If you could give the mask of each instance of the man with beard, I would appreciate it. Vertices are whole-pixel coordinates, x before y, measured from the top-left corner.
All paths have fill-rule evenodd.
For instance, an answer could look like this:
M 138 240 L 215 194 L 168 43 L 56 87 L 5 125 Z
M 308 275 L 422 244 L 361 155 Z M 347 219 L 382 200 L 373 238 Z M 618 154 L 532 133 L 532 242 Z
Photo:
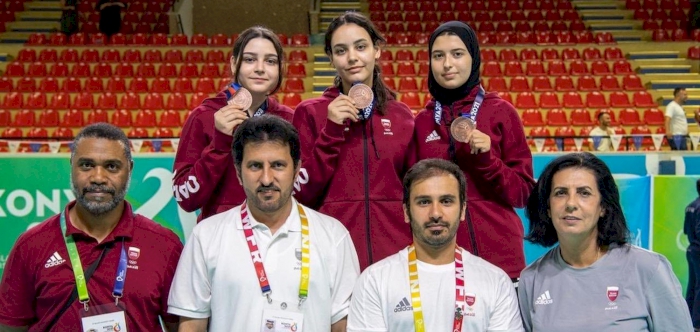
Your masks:
M 614 130 L 610 127 L 611 121 L 611 117 L 609 113 L 605 112 L 599 112 L 598 119 L 599 125 L 592 130 L 588 135 L 592 137 L 589 141 L 589 147 L 590 151 L 606 152 L 613 151 L 613 148 L 610 137 L 615 134 Z M 595 141 L 599 141 L 597 145 L 595 145 Z
M 460 221 L 464 219 L 466 206 L 465 190 L 466 182 L 464 174 L 457 165 L 442 159 L 424 159 L 413 166 L 404 177 L 403 183 L 404 193 L 403 200 L 405 221 L 410 224 L 413 237 L 413 244 L 393 255 L 371 266 L 362 273 L 353 292 L 346 331 L 523 331 L 515 290 L 510 279 L 503 270 L 457 246 L 455 237 Z
M 292 189 L 300 168 L 300 146 L 298 133 L 291 124 L 276 116 L 263 115 L 246 120 L 236 128 L 233 137 L 233 155 L 237 175 L 246 195 L 246 201 L 241 205 L 205 219 L 196 226 L 187 242 L 177 269 L 169 299 L 169 312 L 180 316 L 180 332 L 217 331 L 263 331 L 268 320 L 274 320 L 277 331 L 344 331 L 351 292 L 359 274 L 359 264 L 353 243 L 346 228 L 337 220 L 301 205 L 292 196 Z
M 19 237 L 10 253 L 0 284 L 0 331 L 81 331 L 94 329 L 102 331 L 105 324 L 124 331 L 160 331 L 159 315 L 170 331 L 177 331 L 177 317 L 167 314 L 167 296 L 183 245 L 173 232 L 142 216 L 133 213 L 131 205 L 124 200 L 128 188 L 133 165 L 129 140 L 119 128 L 101 122 L 85 127 L 76 137 L 70 160 L 71 170 L 71 187 L 76 200 L 69 203 L 61 213 L 28 230 Z

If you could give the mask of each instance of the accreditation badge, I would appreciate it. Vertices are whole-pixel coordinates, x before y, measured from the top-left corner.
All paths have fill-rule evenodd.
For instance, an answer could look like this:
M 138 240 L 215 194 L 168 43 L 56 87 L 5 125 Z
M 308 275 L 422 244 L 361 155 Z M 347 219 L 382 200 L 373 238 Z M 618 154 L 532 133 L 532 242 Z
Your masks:
M 81 314 L 82 332 L 128 332 L 125 317 L 125 306 L 121 301 L 117 306 L 113 303 L 107 305 L 95 306 L 89 306 L 87 311 L 80 309 Z
M 268 332 L 272 331 L 277 332 L 302 332 L 303 320 L 303 315 L 296 301 L 292 302 L 271 301 L 271 303 L 267 303 L 264 309 L 261 324 L 260 332 Z

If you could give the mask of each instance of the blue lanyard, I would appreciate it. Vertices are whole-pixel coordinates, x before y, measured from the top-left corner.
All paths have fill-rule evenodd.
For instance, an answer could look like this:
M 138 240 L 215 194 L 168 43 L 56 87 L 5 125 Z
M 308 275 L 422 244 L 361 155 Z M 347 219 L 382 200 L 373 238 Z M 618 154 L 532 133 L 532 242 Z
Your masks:
M 84 288 L 85 296 L 88 296 L 83 274 L 82 269 L 82 265 L 72 236 L 69 237 L 65 235 L 67 228 L 66 224 L 65 211 L 62 211 L 60 217 L 60 225 L 62 233 L 65 237 L 67 247 L 71 261 L 74 270 L 79 270 L 80 277 L 76 276 L 76 282 L 79 286 L 78 288 Z M 115 282 L 112 294 L 116 299 L 115 303 L 118 304 L 118 300 L 122 297 L 127 273 L 127 257 L 123 237 L 122 242 L 120 258 L 117 268 L 115 279 Z M 87 309 L 87 303 L 89 300 L 89 296 L 85 299 L 81 299 Z M 78 282 L 80 279 L 82 283 Z
M 479 90 L 472 105 L 471 111 L 468 113 L 461 113 L 461 117 L 470 118 L 476 127 L 476 118 L 485 95 L 485 91 L 482 86 L 479 86 Z M 440 126 L 440 121 L 442 117 L 442 107 L 440 102 L 436 100 L 434 112 L 434 119 L 436 124 Z
M 235 93 L 237 91 L 242 87 L 237 83 L 232 83 L 229 88 L 225 89 L 224 92 L 226 95 L 227 100 L 231 99 Z M 268 107 L 268 102 L 267 98 L 264 102 L 253 115 L 253 117 L 262 116 L 266 111 Z

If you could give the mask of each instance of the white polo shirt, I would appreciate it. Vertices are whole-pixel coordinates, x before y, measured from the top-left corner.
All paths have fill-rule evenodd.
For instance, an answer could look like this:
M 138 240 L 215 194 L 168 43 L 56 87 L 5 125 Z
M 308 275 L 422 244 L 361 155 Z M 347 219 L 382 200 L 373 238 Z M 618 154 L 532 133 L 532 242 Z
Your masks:
M 681 105 L 674 101 L 671 101 L 666 108 L 665 117 L 670 117 L 670 127 L 672 135 L 688 135 L 688 124 L 685 112 Z
M 347 332 L 372 331 L 414 331 L 414 320 L 408 272 L 408 253 L 406 248 L 399 252 L 367 268 L 361 275 L 353 292 L 347 326 Z M 512 282 L 505 272 L 490 263 L 463 250 L 465 293 L 474 297 L 474 303 L 466 308 L 462 327 L 462 331 L 524 331 L 519 311 L 516 293 Z M 418 267 L 420 294 L 426 331 L 452 331 L 455 306 L 455 264 L 434 265 L 418 261 Z
M 182 253 L 173 282 L 168 301 L 168 312 L 179 316 L 193 318 L 209 318 L 210 331 L 260 331 L 263 313 L 267 300 L 262 294 L 243 230 L 239 206 L 232 209 L 205 219 L 196 226 Z M 351 293 L 359 274 L 358 258 L 348 231 L 340 222 L 333 218 L 304 207 L 309 222 L 310 242 L 310 280 L 308 296 L 302 307 L 304 318 L 303 331 L 329 331 L 331 325 L 347 316 Z M 301 259 L 301 225 L 296 201 L 292 198 L 293 204 L 290 216 L 273 237 L 267 226 L 256 221 L 250 213 L 251 223 L 271 288 L 273 300 L 297 304 L 300 279 Z

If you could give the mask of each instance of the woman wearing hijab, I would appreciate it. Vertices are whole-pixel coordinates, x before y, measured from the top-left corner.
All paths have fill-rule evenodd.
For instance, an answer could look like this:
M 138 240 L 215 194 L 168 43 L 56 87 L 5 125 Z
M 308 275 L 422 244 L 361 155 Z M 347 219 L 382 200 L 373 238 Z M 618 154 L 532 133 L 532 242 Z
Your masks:
M 417 114 L 414 135 L 416 160 L 431 158 L 441 158 L 455 162 L 463 171 L 467 179 L 467 227 L 460 227 L 457 239 L 459 245 L 504 270 L 515 283 L 525 264 L 523 242 L 524 232 L 522 223 L 513 207 L 524 207 L 534 184 L 531 152 L 527 144 L 522 123 L 514 107 L 494 93 L 486 93 L 480 84 L 480 50 L 475 32 L 465 23 L 453 21 L 442 24 L 432 34 L 429 41 L 430 69 L 428 77 L 428 86 L 432 99 L 427 103 L 426 109 Z M 456 131 L 457 137 L 453 137 L 451 126 L 453 122 L 461 122 Z M 468 130 L 470 121 L 473 129 Z

